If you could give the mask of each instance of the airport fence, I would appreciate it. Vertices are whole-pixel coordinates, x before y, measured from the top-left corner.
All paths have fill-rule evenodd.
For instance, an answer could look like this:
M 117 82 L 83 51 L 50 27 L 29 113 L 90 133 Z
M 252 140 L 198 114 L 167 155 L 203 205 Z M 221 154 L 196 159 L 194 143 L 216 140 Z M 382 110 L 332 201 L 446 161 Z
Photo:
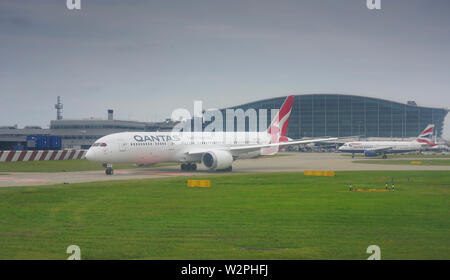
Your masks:
M 0 151 L 0 162 L 30 161 L 53 160 L 64 160 L 81 159 L 85 158 L 87 150 L 77 150 L 73 149 L 71 150 L 10 150 Z

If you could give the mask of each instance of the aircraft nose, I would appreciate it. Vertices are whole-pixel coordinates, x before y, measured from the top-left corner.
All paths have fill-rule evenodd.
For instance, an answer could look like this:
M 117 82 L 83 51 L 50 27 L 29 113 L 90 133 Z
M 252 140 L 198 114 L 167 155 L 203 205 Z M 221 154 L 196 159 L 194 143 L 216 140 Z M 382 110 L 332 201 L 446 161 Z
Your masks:
M 93 155 L 94 153 L 91 147 L 90 150 L 89 148 L 86 154 L 85 157 L 87 160 L 93 160 Z

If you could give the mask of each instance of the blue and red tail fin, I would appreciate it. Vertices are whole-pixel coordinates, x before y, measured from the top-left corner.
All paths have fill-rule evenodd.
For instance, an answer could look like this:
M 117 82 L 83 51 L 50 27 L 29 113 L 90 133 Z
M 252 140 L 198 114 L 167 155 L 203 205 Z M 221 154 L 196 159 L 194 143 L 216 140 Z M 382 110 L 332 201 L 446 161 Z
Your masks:
M 434 146 L 436 145 L 433 140 L 434 128 L 435 127 L 434 124 L 429 124 L 420 134 L 417 138 L 416 141 L 420 143 L 424 143 L 430 146 Z

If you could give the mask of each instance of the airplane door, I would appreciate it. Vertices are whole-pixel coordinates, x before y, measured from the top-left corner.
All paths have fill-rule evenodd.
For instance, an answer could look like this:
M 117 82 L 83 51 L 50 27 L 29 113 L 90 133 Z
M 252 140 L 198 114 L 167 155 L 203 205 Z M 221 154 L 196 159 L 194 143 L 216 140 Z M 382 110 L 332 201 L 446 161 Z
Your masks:
M 120 152 L 124 152 L 128 150 L 128 143 L 124 142 L 123 142 L 119 144 L 119 150 Z

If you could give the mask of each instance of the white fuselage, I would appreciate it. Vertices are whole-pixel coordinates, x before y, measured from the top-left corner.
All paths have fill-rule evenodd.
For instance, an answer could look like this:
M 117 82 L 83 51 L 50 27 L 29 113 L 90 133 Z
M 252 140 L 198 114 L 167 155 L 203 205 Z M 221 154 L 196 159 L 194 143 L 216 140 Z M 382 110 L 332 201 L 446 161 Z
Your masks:
M 240 146 L 245 146 L 251 144 L 265 144 L 270 143 L 271 136 L 265 132 L 212 132 L 208 133 L 182 132 L 123 132 L 105 136 L 96 141 L 96 143 L 102 143 L 105 145 L 94 145 L 87 151 L 86 158 L 93 161 L 112 164 L 119 163 L 150 164 L 164 162 L 200 162 L 201 155 L 187 153 L 198 149 L 203 151 L 221 149 L 225 147 Z M 251 158 L 261 155 L 261 151 L 253 151 L 251 152 L 242 152 L 238 154 L 233 154 L 233 157 L 240 158 Z
M 387 153 L 399 153 L 420 150 L 427 146 L 426 144 L 415 141 L 356 141 L 354 142 L 349 142 L 340 147 L 339 150 L 341 152 L 360 153 L 364 153 L 365 151 L 372 150 L 380 148 L 380 149 L 385 148 L 389 148 Z

